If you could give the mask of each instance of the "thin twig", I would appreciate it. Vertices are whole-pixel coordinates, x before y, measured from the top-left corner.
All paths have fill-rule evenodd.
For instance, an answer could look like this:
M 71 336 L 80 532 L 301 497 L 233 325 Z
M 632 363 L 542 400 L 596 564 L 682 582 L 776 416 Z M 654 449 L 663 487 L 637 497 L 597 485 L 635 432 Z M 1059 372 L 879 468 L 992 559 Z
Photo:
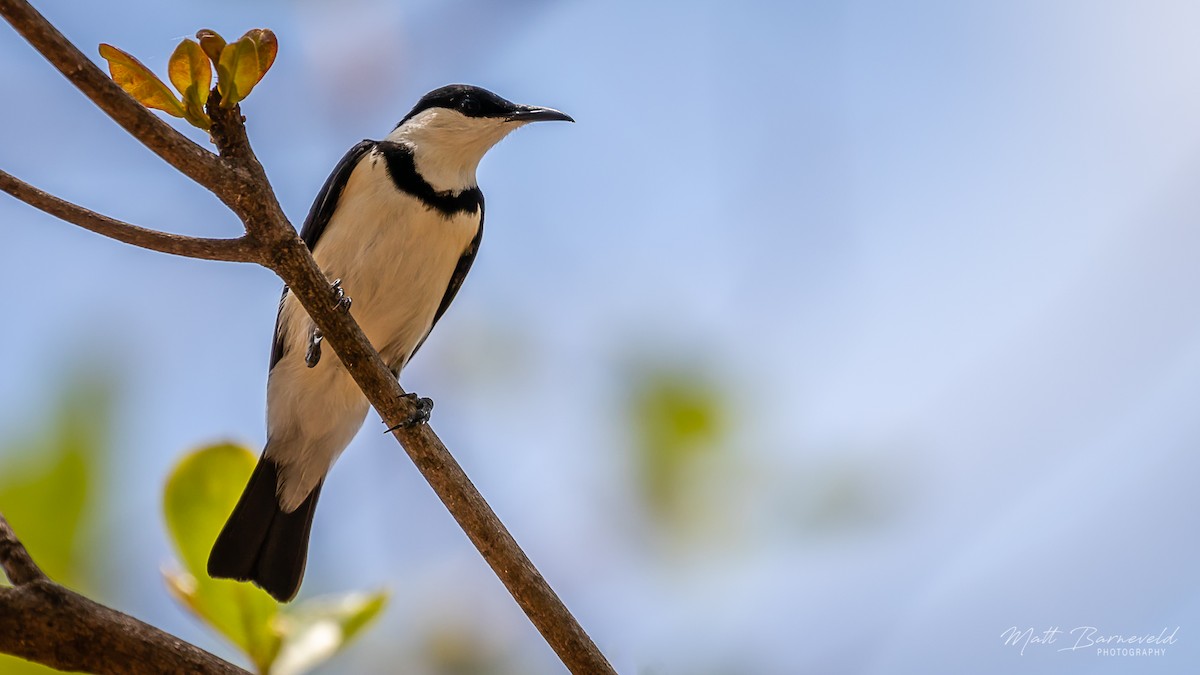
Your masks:
M 144 228 L 102 215 L 47 193 L 5 172 L 0 169 L 0 190 L 42 211 L 83 228 L 118 241 L 154 251 L 193 258 L 238 262 L 260 262 L 262 258 L 259 247 L 246 236 L 230 239 L 199 238 L 180 235 Z
M 249 675 L 246 671 L 184 641 L 125 614 L 98 604 L 48 579 L 36 565 L 7 522 L 0 513 L 0 562 L 14 587 L 0 589 L 0 651 L 64 670 L 123 675 L 158 673 L 198 673 L 218 675 Z

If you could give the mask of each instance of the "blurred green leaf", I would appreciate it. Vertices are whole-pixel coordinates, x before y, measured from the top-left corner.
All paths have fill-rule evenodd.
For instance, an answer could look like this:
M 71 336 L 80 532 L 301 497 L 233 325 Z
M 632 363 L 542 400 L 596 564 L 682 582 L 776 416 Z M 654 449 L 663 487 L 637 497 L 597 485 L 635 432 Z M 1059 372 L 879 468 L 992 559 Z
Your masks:
M 429 616 L 430 624 L 422 627 L 418 652 L 414 660 L 422 665 L 421 671 L 434 675 L 514 675 L 531 672 L 527 664 L 522 663 L 519 653 L 513 650 L 511 643 L 496 639 L 495 635 L 483 630 L 469 617 Z
M 180 602 L 224 635 L 247 654 L 259 672 L 280 675 L 299 673 L 311 669 L 345 647 L 383 609 L 388 595 L 384 592 L 347 594 L 313 599 L 285 608 L 260 589 L 248 583 L 208 578 L 206 570 L 209 550 L 234 507 L 258 459 L 246 448 L 230 444 L 205 447 L 184 457 L 167 480 L 164 497 L 164 509 L 168 530 L 185 568 L 181 571 L 163 571 L 169 588 Z
M 671 515 L 681 504 L 681 499 L 697 464 L 715 454 L 721 447 L 725 436 L 727 407 L 723 394 L 706 376 L 681 368 L 661 369 L 638 369 L 639 379 L 634 385 L 632 400 L 632 421 L 643 491 L 648 502 L 661 515 Z
M 284 636 L 282 646 L 270 671 L 275 675 L 295 675 L 309 670 L 328 659 L 348 644 L 362 629 L 379 615 L 388 600 L 386 590 L 373 593 L 353 593 L 315 598 L 301 603 L 280 616 L 277 623 Z
M 164 83 L 143 64 L 131 55 L 111 45 L 102 43 L 99 47 L 99 53 L 108 63 L 112 79 L 134 98 L 146 107 L 158 109 L 176 117 L 184 117 L 184 109 L 182 104 Z
M 102 486 L 99 476 L 103 475 L 111 455 L 112 380 L 106 376 L 90 374 L 71 380 L 57 410 L 44 429 L 35 430 L 30 440 L 6 440 L 2 442 L 4 462 L 0 466 L 0 509 L 39 566 L 56 581 L 86 593 L 97 584 L 95 569 L 103 563 L 97 559 L 104 551 L 91 544 L 102 539 L 94 533 L 97 523 L 95 516 Z M 6 655 L 0 655 L 0 672 L 10 675 L 27 675 L 56 672 L 52 669 Z
M 6 443 L 5 454 L 11 459 L 0 471 L 0 508 L 36 561 L 48 575 L 61 583 L 86 590 L 89 562 L 80 546 L 80 530 L 90 503 L 95 503 L 96 475 L 108 457 L 111 413 L 111 382 L 103 377 L 87 376 L 72 382 L 48 428 L 32 441 Z
M 211 579 L 206 572 L 207 559 L 211 546 L 235 505 L 256 463 L 256 455 L 244 448 L 230 443 L 203 448 L 186 456 L 176 467 L 168 479 L 164 495 L 164 512 L 169 533 L 186 571 L 164 571 L 169 589 L 182 603 L 228 638 L 248 655 L 260 672 L 266 672 L 279 650 L 282 638 L 272 624 L 279 611 L 279 604 L 265 592 L 247 583 Z
M 0 508 L 39 566 L 53 579 L 67 585 L 75 585 L 77 535 L 90 483 L 88 459 L 80 447 L 55 442 L 49 449 L 51 454 L 41 456 L 40 461 L 5 470 L 0 492 Z

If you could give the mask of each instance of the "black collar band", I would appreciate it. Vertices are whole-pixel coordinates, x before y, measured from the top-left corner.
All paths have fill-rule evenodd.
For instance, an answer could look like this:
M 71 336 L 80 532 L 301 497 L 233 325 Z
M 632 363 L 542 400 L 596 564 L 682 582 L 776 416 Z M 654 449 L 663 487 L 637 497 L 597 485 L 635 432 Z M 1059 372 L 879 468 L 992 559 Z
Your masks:
M 404 144 L 388 141 L 380 141 L 376 148 L 384 157 L 389 175 L 397 188 L 419 199 L 428 207 L 438 211 L 447 217 L 460 213 L 475 213 L 481 211 L 483 204 L 483 195 L 478 187 L 472 187 L 456 193 L 451 191 L 437 192 L 416 169 L 413 150 Z

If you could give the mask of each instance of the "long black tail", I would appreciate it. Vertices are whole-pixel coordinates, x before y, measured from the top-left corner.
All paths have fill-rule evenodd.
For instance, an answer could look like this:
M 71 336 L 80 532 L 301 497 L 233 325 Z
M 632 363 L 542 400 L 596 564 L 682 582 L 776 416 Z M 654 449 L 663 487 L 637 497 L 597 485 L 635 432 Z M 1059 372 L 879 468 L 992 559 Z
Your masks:
M 277 493 L 278 469 L 274 461 L 264 457 L 259 460 L 240 499 L 214 544 L 206 568 L 211 577 L 253 582 L 281 602 L 290 601 L 297 593 L 304 573 L 310 532 L 316 505 L 321 487 L 320 483 L 297 509 L 289 514 L 280 508 Z

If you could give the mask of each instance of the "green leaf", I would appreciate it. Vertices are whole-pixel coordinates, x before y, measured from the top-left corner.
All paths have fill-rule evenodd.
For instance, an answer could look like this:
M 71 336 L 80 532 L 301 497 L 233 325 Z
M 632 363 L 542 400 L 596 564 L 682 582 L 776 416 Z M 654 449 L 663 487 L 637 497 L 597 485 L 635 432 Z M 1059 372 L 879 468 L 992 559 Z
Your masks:
M 110 45 L 102 43 L 99 48 L 100 55 L 108 61 L 111 77 L 125 91 L 146 107 L 161 110 L 175 117 L 184 117 L 183 105 L 163 82 L 138 60 L 124 51 Z
M 351 593 L 315 598 L 301 603 L 280 615 L 277 624 L 283 633 L 283 643 L 271 668 L 272 675 L 294 675 L 310 670 L 328 659 L 343 648 L 368 624 L 380 614 L 386 603 L 388 595 L 385 590 L 373 593 Z
M 680 368 L 647 368 L 641 370 L 632 401 L 633 425 L 640 463 L 642 487 L 647 501 L 660 515 L 679 516 L 678 509 L 686 507 L 682 499 L 697 466 L 720 449 L 725 434 L 727 405 L 719 389 L 705 375 Z
M 103 375 L 89 375 L 67 382 L 67 391 L 56 413 L 36 439 L 23 442 L 7 442 L 1 455 L 7 459 L 0 467 L 0 508 L 40 567 L 57 582 L 86 590 L 90 580 L 90 566 L 96 563 L 95 557 L 84 550 L 79 540 L 89 513 L 94 511 L 97 490 L 96 479 L 110 454 L 108 441 L 111 415 L 112 383 Z
M 183 97 L 184 118 L 192 125 L 207 130 L 211 127 L 211 122 L 204 109 L 211 85 L 212 73 L 211 63 L 199 43 L 186 38 L 178 46 L 170 58 L 168 68 L 169 79 Z
M 0 508 L 27 549 L 41 568 L 53 579 L 67 585 L 77 585 L 77 536 L 89 490 L 90 475 L 88 458 L 79 446 L 57 442 L 45 448 L 47 452 L 35 461 L 26 461 L 15 467 L 5 467 L 3 483 L 0 487 Z
M 202 29 L 197 32 L 195 36 L 204 52 L 213 64 L 219 62 L 222 51 L 226 45 L 226 41 L 217 32 L 210 29 Z
M 67 393 L 52 418 L 38 424 L 29 440 L 3 440 L 0 446 L 0 508 L 38 565 L 55 580 L 85 593 L 97 584 L 97 569 L 104 567 L 106 537 L 97 532 L 97 507 L 103 503 L 101 476 L 107 473 L 107 463 L 111 457 L 110 436 L 113 390 L 112 379 L 101 374 L 89 374 L 63 383 Z M 0 673 L 7 675 L 40 675 L 59 671 L 7 655 L 0 655 Z
M 273 63 L 278 49 L 277 41 L 273 33 L 267 29 L 256 29 L 248 32 L 237 41 L 226 46 L 222 51 L 217 65 L 218 77 L 218 90 L 222 96 L 221 107 L 230 108 L 246 98 L 261 79 Z
M 243 650 L 261 672 L 267 672 L 280 646 L 280 635 L 274 624 L 280 605 L 265 592 L 249 584 L 226 580 L 211 579 L 206 572 L 207 558 L 212 545 L 236 503 L 257 461 L 253 453 L 240 446 L 225 444 L 207 447 L 187 455 L 169 476 L 164 495 L 164 510 L 168 531 L 185 568 L 181 571 L 164 571 L 168 586 L 177 599 Z

